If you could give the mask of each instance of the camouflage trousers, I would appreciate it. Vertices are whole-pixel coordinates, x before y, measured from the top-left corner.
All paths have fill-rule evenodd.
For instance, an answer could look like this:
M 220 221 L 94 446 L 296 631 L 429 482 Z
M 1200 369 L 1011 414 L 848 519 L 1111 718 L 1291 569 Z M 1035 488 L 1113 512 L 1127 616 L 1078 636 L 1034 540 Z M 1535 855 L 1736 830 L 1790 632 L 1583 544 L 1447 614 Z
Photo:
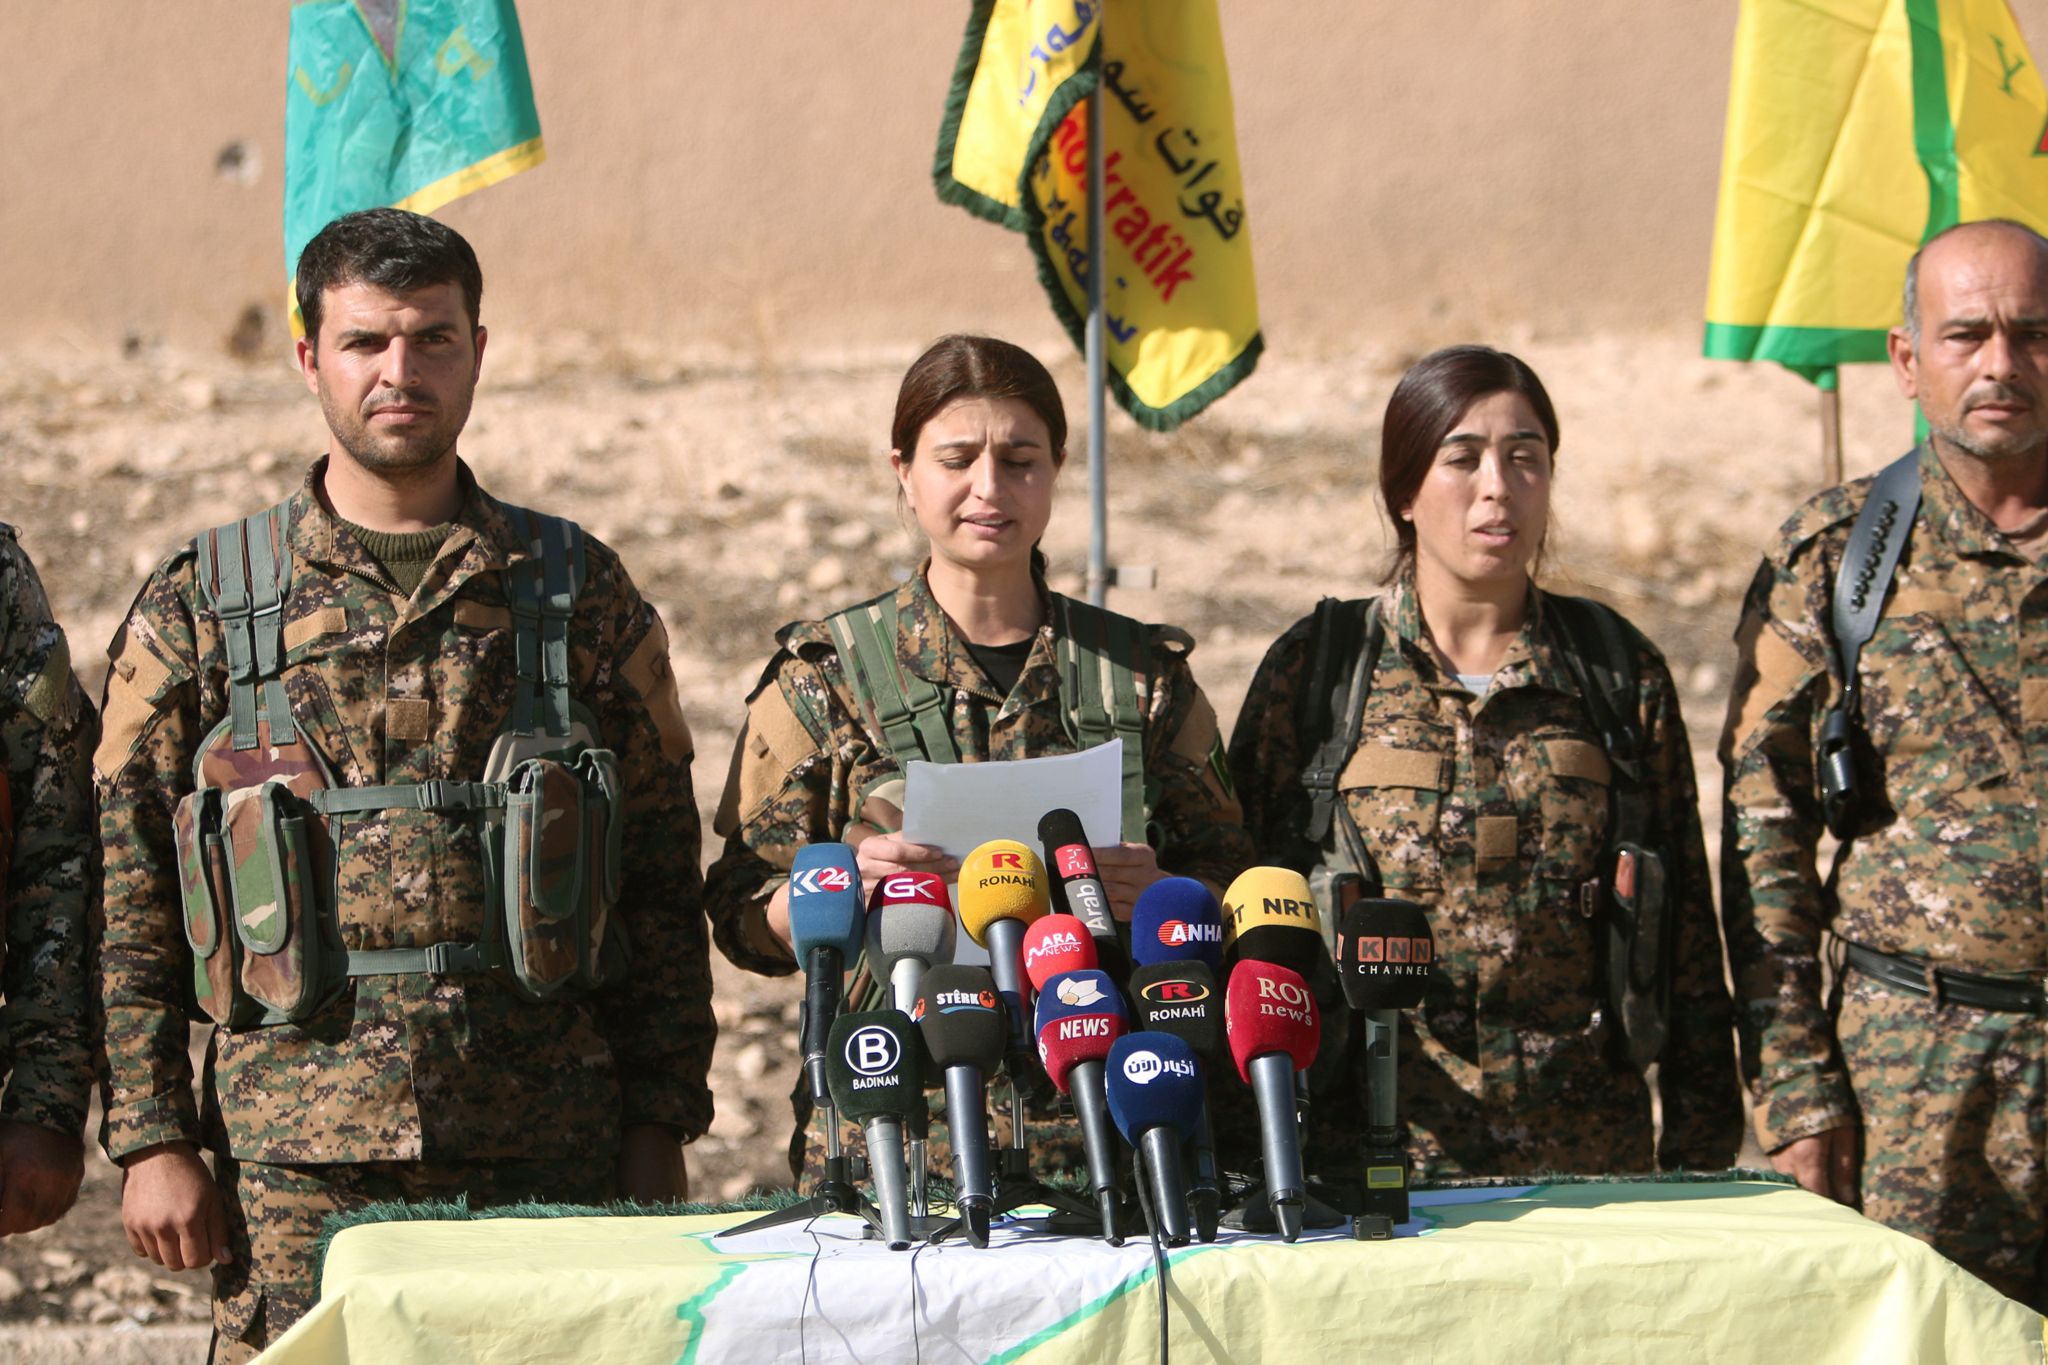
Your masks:
M 1862 1118 L 1861 1197 L 1865 1215 L 1922 1240 L 2006 1294 L 2039 1310 L 2048 1306 L 2043 1284 L 2044 1199 L 2048 1199 L 2048 1020 L 2017 1013 L 1989 1013 L 1904 994 L 1853 970 L 1845 975 L 1836 1032 Z
M 565 1203 L 600 1203 L 616 1196 L 615 1164 L 584 1159 L 391 1162 L 306 1166 L 272 1165 L 219 1157 L 215 1176 L 226 1205 L 232 1264 L 213 1270 L 213 1363 L 248 1362 L 314 1306 L 319 1294 L 314 1257 L 325 1217 L 382 1202 L 466 1199 L 473 1208 L 536 1200 Z

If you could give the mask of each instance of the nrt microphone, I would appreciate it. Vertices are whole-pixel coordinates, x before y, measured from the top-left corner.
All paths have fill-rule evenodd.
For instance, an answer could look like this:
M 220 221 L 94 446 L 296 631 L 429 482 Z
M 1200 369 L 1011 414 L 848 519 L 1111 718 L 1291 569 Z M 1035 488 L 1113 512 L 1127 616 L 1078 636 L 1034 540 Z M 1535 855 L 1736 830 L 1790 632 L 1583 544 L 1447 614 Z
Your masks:
M 1195 1054 L 1183 1040 L 1166 1033 L 1136 1032 L 1117 1039 L 1109 1054 L 1106 1075 L 1107 1104 L 1118 1129 L 1140 1155 L 1141 1163 L 1150 1179 L 1158 1226 L 1171 1245 L 1184 1245 L 1190 1240 L 1191 1224 L 1187 1185 L 1180 1159 L 1180 1146 L 1196 1132 L 1205 1097 Z
M 1200 960 L 1213 971 L 1220 969 L 1224 939 L 1222 916 L 1215 895 L 1201 881 L 1186 877 L 1166 877 L 1143 890 L 1135 903 L 1131 924 L 1133 962 L 1142 965 L 1169 961 Z
M 1097 955 L 1103 969 L 1120 981 L 1127 975 L 1128 965 L 1106 890 L 1100 879 L 1091 846 L 1080 818 L 1071 809 L 1057 808 L 1046 813 L 1039 822 L 1038 831 L 1051 881 L 1053 907 L 1080 920 L 1096 943 Z
M 1115 1246 L 1122 1243 L 1117 1217 L 1120 1194 L 1112 1123 L 1107 1108 L 1103 1068 L 1112 1044 L 1129 1029 L 1126 1007 L 1115 983 L 1101 970 L 1081 970 L 1050 978 L 1038 999 L 1035 1019 L 1038 1054 L 1058 1090 L 1071 1096 L 1081 1125 L 1091 1184 L 1096 1197 L 1104 1238 Z
M 1366 1024 L 1366 1079 L 1368 1099 L 1368 1152 L 1362 1217 L 1377 1220 L 1361 1229 L 1370 1237 L 1390 1237 L 1394 1226 L 1408 1220 L 1407 1156 L 1400 1141 L 1397 1090 L 1398 1011 L 1422 1004 L 1434 963 L 1433 937 L 1424 907 L 1406 900 L 1377 898 L 1358 901 L 1345 912 L 1337 931 L 1337 966 L 1340 983 L 1351 1006 L 1364 1012 Z
M 789 919 L 793 949 L 805 972 L 806 990 L 799 1029 L 805 1072 L 814 1106 L 831 1103 L 824 1064 L 829 1032 L 840 1009 L 844 970 L 863 945 L 863 914 L 860 881 L 853 850 L 842 842 L 808 844 L 795 853 L 789 877 Z
M 848 1013 L 835 1022 L 830 1032 L 827 1070 L 830 1092 L 841 1114 L 864 1123 L 870 1165 L 885 1236 L 892 1249 L 908 1248 L 911 1238 L 905 1181 L 904 1122 L 913 1105 L 924 1105 L 919 1041 L 907 1016 L 896 1009 Z
M 1239 1073 L 1253 1088 L 1258 1109 L 1268 1201 L 1284 1241 L 1292 1242 L 1299 1237 L 1306 1197 L 1294 1100 L 1294 1075 L 1314 1063 L 1321 1025 L 1314 996 L 1300 974 L 1284 966 L 1245 958 L 1231 972 L 1226 999 L 1226 1035 Z
M 926 973 L 916 1005 L 916 1016 L 932 1059 L 944 1074 L 949 1138 L 954 1155 L 957 1199 L 971 1245 L 986 1247 L 993 1196 L 985 1089 L 986 1079 L 1002 1062 L 1006 1038 L 1003 1009 L 991 973 L 979 966 L 942 964 Z
M 872 890 L 865 928 L 866 963 L 872 975 L 889 983 L 893 1007 L 907 1012 L 917 996 L 920 978 L 929 967 L 952 960 L 958 929 L 944 878 L 934 873 L 915 871 L 898 873 L 882 878 Z
M 1224 943 L 1238 960 L 1255 959 L 1282 965 L 1305 977 L 1313 974 L 1317 957 L 1325 953 L 1319 912 L 1305 877 L 1289 869 L 1269 866 L 1251 868 L 1234 879 L 1223 899 Z
M 1023 936 L 1023 968 L 1034 989 L 1042 991 L 1049 978 L 1064 972 L 1097 968 L 1099 964 L 1095 942 L 1079 919 L 1065 914 L 1049 914 L 1031 924 Z

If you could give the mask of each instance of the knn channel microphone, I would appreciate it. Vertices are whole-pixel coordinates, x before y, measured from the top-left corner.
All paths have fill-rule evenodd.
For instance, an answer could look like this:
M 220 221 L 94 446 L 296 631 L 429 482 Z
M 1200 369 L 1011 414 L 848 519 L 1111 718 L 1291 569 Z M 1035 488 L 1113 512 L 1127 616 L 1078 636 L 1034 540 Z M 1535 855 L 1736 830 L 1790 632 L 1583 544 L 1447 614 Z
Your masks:
M 1337 965 L 1339 980 L 1350 1006 L 1364 1013 L 1368 1133 L 1364 1189 L 1353 1227 L 1357 1237 L 1376 1240 L 1392 1237 L 1394 1228 L 1409 1219 L 1408 1159 L 1399 1128 L 1398 1085 L 1398 1011 L 1422 1005 L 1434 966 L 1434 941 L 1425 908 L 1415 902 L 1376 897 L 1358 901 L 1344 913 L 1337 930 Z

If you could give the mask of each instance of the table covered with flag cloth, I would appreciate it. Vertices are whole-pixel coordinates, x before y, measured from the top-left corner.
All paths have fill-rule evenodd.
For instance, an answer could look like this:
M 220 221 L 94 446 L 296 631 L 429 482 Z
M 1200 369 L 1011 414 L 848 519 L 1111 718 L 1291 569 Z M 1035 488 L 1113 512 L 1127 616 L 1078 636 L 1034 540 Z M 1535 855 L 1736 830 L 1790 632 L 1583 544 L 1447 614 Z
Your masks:
M 1598 1361 L 2041 1361 L 2044 1321 L 1914 1241 L 1821 1198 L 1781 1184 L 1733 1179 L 1716 1183 L 1580 1183 L 1417 1193 L 1413 1218 L 1393 1241 L 1356 1242 L 1341 1230 L 1308 1234 L 1297 1244 L 1240 1234 L 1169 1251 L 1166 1313 L 1173 1362 L 1285 1360 Z M 1022 1365 L 1156 1359 L 1160 1309 L 1151 1246 L 1042 1235 L 1032 1223 L 999 1223 L 987 1250 L 951 1241 L 902 1253 L 860 1238 L 860 1223 L 839 1215 L 736 1237 L 713 1237 L 750 1215 L 417 1218 L 404 1221 L 363 1223 L 338 1232 L 327 1251 L 320 1304 L 263 1356 L 266 1365 L 555 1360 L 705 1365 L 723 1361 L 1016 1362 Z

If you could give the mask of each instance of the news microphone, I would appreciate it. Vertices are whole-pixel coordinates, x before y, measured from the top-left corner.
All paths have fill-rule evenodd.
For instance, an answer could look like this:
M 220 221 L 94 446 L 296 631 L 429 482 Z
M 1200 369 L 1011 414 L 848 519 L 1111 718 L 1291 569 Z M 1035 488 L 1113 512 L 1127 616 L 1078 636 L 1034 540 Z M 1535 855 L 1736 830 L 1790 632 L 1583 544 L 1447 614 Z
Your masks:
M 1392 1236 L 1392 1227 L 1408 1220 L 1407 1154 L 1400 1139 L 1398 1112 L 1398 1011 L 1422 1005 L 1434 963 L 1433 937 L 1425 908 L 1411 901 L 1375 897 L 1356 902 L 1341 918 L 1336 936 L 1338 978 L 1349 1004 L 1364 1013 L 1368 1130 L 1363 1216 L 1387 1220 L 1366 1230 L 1370 1237 Z
M 1146 888 L 1135 901 L 1131 924 L 1131 958 L 1138 965 L 1194 959 L 1204 962 L 1213 972 L 1221 969 L 1224 936 L 1222 913 L 1214 893 L 1204 883 L 1189 877 L 1167 877 Z
M 814 1107 L 831 1104 L 825 1062 L 830 1030 L 842 1004 L 843 972 L 862 946 L 864 917 L 860 880 L 853 850 L 845 843 L 823 842 L 800 847 L 793 859 L 788 882 L 789 925 L 794 952 L 805 973 L 806 991 L 800 1019 L 800 1042 L 805 1073 Z
M 1026 976 L 1036 991 L 1042 991 L 1047 980 L 1063 972 L 1096 968 L 1100 966 L 1095 942 L 1079 919 L 1070 915 L 1056 913 L 1047 915 L 1033 922 L 1023 935 L 1023 965 Z
M 849 1013 L 836 1020 L 829 1034 L 827 1072 L 831 1096 L 841 1114 L 863 1123 L 871 1171 L 885 1237 L 892 1249 L 907 1249 L 911 1241 L 905 1174 L 904 1124 L 914 1105 L 924 1104 L 919 1041 L 909 1018 L 900 1011 L 892 1009 Z
M 1284 966 L 1306 978 L 1314 972 L 1317 957 L 1326 953 L 1321 931 L 1321 917 L 1305 877 L 1290 869 L 1267 866 L 1251 868 L 1234 879 L 1223 898 L 1224 944 L 1237 960 L 1254 959 Z
M 1276 964 L 1246 957 L 1232 970 L 1226 994 L 1226 1035 L 1239 1075 L 1252 1086 L 1259 1115 L 1263 1162 L 1269 1204 L 1284 1241 L 1295 1242 L 1301 1230 L 1306 1199 L 1295 1104 L 1295 1074 L 1313 1064 L 1319 1043 L 1320 1020 L 1314 997 L 1300 973 Z
M 892 1007 L 907 1012 L 918 994 L 920 978 L 934 964 L 951 962 L 957 937 L 957 925 L 945 879 L 934 873 L 916 871 L 892 874 L 877 882 L 870 897 L 865 928 L 865 957 L 871 975 L 889 983 Z
M 926 972 L 913 1014 L 924 1037 L 931 1059 L 944 1075 L 949 1140 L 954 1156 L 956 1198 L 971 1245 L 986 1247 L 993 1197 L 985 1090 L 986 1079 L 1002 1062 L 1006 1040 L 1004 1012 L 992 975 L 980 966 L 941 964 Z
M 1185 1245 L 1192 1237 L 1189 1193 L 1180 1158 L 1181 1144 L 1194 1136 L 1204 1104 L 1204 1089 L 1194 1051 L 1181 1039 L 1169 1033 L 1140 1031 L 1118 1038 L 1110 1050 L 1106 1072 L 1107 1105 L 1118 1130 L 1137 1151 L 1153 1192 L 1158 1227 L 1170 1245 Z
M 1038 1056 L 1059 1091 L 1072 1097 L 1081 1127 L 1088 1168 L 1105 1239 L 1116 1246 L 1123 1240 L 1118 1224 L 1119 1194 L 1115 1140 L 1106 1100 L 1104 1065 L 1113 1042 L 1128 1031 L 1128 1015 L 1121 993 L 1108 975 L 1098 969 L 1069 972 L 1049 979 L 1039 995 L 1035 1017 Z
M 1105 888 L 1098 873 L 1092 848 L 1078 814 L 1067 808 L 1057 808 L 1046 813 L 1039 822 L 1038 833 L 1050 879 L 1053 909 L 1079 919 L 1095 942 L 1100 967 L 1120 982 L 1127 976 L 1129 965 Z

